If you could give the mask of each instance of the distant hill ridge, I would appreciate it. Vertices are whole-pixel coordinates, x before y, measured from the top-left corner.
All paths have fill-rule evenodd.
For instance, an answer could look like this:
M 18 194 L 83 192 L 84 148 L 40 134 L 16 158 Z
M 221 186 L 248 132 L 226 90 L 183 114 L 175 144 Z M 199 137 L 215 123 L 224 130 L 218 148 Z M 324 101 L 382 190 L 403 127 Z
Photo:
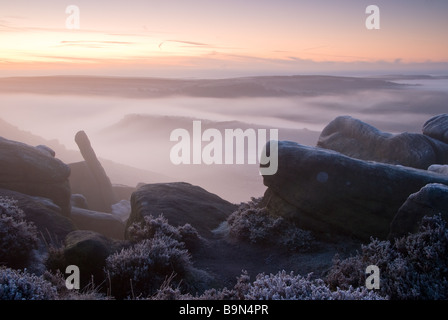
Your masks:
M 0 78 L 0 93 L 68 94 L 98 96 L 116 96 L 132 98 L 158 98 L 176 96 L 225 98 L 260 97 L 312 96 L 325 94 L 346 93 L 360 90 L 377 89 L 393 89 L 405 87 L 405 85 L 394 83 L 388 79 L 313 75 L 299 75 L 295 76 L 266 76 L 218 79 L 180 79 L 105 77 L 93 76 L 56 76 L 34 77 L 20 77 Z

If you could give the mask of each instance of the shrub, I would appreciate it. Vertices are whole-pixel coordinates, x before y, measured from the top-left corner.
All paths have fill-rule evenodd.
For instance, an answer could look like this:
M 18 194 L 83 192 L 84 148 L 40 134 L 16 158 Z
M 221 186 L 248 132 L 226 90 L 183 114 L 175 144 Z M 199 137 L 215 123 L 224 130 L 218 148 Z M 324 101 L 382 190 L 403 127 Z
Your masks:
M 251 202 L 241 204 L 237 211 L 231 214 L 227 220 L 229 227 L 229 232 L 231 236 L 243 241 L 248 241 L 254 244 L 272 245 L 285 247 L 292 251 L 304 251 L 310 249 L 313 238 L 311 232 L 300 229 L 291 223 L 280 217 L 271 215 L 267 209 L 260 206 L 261 199 L 252 199 Z
M 55 272 L 46 271 L 42 277 L 47 281 L 53 285 L 57 291 L 57 299 L 60 300 L 107 300 L 110 298 L 99 291 L 100 287 L 94 287 L 92 283 L 85 287 L 78 290 L 74 290 L 66 288 L 66 280 L 65 275 L 59 270 Z
M 144 240 L 152 239 L 157 233 L 165 235 L 185 244 L 186 248 L 191 249 L 189 250 L 196 248 L 200 237 L 196 229 L 189 224 L 185 224 L 184 226 L 175 227 L 169 224 L 167 220 L 162 214 L 155 218 L 151 215 L 144 217 L 144 221 L 139 223 L 140 222 L 133 223 L 129 228 L 129 238 L 134 244 Z
M 152 215 L 144 216 L 144 222 L 139 222 L 133 223 L 128 230 L 129 236 L 129 240 L 135 243 L 145 240 L 154 238 L 157 232 L 158 233 L 162 234 L 181 242 L 181 236 L 177 228 L 169 224 L 167 219 L 162 214 L 155 218 Z
M 48 270 L 53 272 L 62 271 L 66 268 L 67 264 L 64 253 L 64 247 L 60 246 L 50 245 L 47 248 L 48 254 L 45 261 L 45 266 Z
M 52 300 L 57 298 L 57 290 L 51 283 L 36 275 L 27 273 L 26 270 L 22 271 L 3 267 L 0 270 L 0 300 Z
M 350 287 L 346 289 L 337 289 L 332 291 L 326 283 L 321 279 L 311 279 L 311 273 L 305 277 L 282 271 L 275 274 L 265 275 L 264 273 L 258 274 L 255 281 L 251 283 L 247 272 L 242 273 L 233 289 L 229 289 L 225 288 L 221 290 L 212 289 L 205 291 L 202 295 L 194 297 L 188 294 L 181 294 L 180 290 L 167 286 L 163 286 L 152 299 L 164 299 L 168 298 L 174 300 L 192 299 L 203 300 L 384 300 L 384 298 L 373 291 L 369 290 L 364 287 L 356 288 Z
M 0 197 L 0 264 L 15 268 L 23 268 L 27 266 L 33 250 L 37 248 L 38 242 L 37 232 L 34 224 L 25 220 L 25 215 L 21 209 L 17 207 L 17 201 L 4 197 Z
M 448 231 L 446 223 L 438 214 L 437 216 L 423 218 L 419 232 L 396 240 L 393 244 L 389 241 L 379 241 L 374 239 L 367 245 L 362 246 L 361 251 L 358 255 L 345 260 L 335 259 L 334 264 L 326 279 L 327 283 L 333 288 L 338 287 L 342 288 L 364 286 L 366 276 L 365 272 L 367 265 L 378 265 L 380 272 L 380 287 L 379 292 L 384 296 L 399 300 L 416 299 L 431 300 L 448 299 Z
M 180 280 L 191 267 L 191 260 L 190 256 L 182 243 L 172 238 L 160 233 L 156 233 L 152 239 L 147 239 L 140 242 L 129 248 L 123 250 L 108 257 L 106 261 L 106 267 L 105 271 L 110 279 L 112 295 L 118 298 L 144 296 L 153 295 L 166 278 L 173 274 L 176 280 Z
M 295 276 L 293 272 L 289 273 L 282 271 L 274 275 L 270 274 L 269 276 L 262 273 L 257 276 L 255 281 L 249 286 L 248 291 L 245 295 L 245 299 L 254 300 L 382 300 L 383 298 L 376 294 L 374 291 L 370 291 L 363 287 L 355 289 L 352 286 L 344 290 L 338 289 L 332 292 L 322 279 L 311 279 L 311 273 L 306 278 L 296 274 Z

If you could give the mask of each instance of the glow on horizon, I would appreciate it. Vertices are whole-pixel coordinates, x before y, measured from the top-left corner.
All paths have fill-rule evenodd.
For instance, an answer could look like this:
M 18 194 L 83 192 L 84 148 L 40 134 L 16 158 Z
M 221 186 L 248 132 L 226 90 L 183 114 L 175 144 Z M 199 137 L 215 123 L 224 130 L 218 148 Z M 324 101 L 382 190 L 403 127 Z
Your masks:
M 269 1 L 265 0 L 243 1 L 230 0 L 223 2 L 199 0 L 191 1 L 158 1 L 130 0 L 125 5 L 110 1 L 98 1 L 76 0 L 71 3 L 80 7 L 81 29 L 68 31 L 65 26 L 67 4 L 55 0 L 33 1 L 18 0 L 1 5 L 0 24 L 0 75 L 14 75 L 15 71 L 39 70 L 48 72 L 88 70 L 92 73 L 99 70 L 112 70 L 139 69 L 211 69 L 228 68 L 239 69 L 301 70 L 338 65 L 363 64 L 373 69 L 380 63 L 403 68 L 412 64 L 448 63 L 448 43 L 445 36 L 448 25 L 448 1 L 436 0 L 418 0 L 374 1 L 381 8 L 381 30 L 366 30 L 364 23 L 367 16 L 364 11 L 369 1 L 301 1 L 293 0 Z

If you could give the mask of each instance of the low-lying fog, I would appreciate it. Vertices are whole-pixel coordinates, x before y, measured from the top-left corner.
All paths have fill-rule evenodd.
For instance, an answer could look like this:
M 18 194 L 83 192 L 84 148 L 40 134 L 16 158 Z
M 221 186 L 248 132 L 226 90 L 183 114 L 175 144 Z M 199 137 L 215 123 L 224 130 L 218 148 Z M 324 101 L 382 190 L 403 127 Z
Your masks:
M 73 138 L 78 130 L 83 130 L 87 133 L 98 156 L 102 158 L 170 176 L 175 180 L 183 178 L 179 171 L 173 171 L 169 156 L 169 150 L 175 143 L 170 141 L 169 134 L 176 122 L 172 119 L 165 125 L 163 117 L 154 122 L 143 121 L 137 117 L 128 117 L 123 120 L 127 115 L 170 116 L 217 121 L 237 121 L 260 127 L 302 129 L 306 128 L 317 133 L 303 138 L 298 135 L 297 142 L 311 145 L 315 143 L 319 133 L 331 120 L 340 115 L 349 115 L 369 123 L 383 131 L 394 132 L 420 132 L 424 122 L 432 116 L 448 111 L 448 87 L 447 80 L 421 80 L 422 86 L 393 89 L 364 90 L 351 93 L 318 95 L 302 97 L 218 98 L 184 97 L 173 97 L 146 99 L 138 99 L 102 96 L 19 94 L 0 94 L 0 118 L 21 129 L 50 140 L 57 139 L 69 149 L 78 150 Z M 253 179 L 261 184 L 259 189 L 253 195 L 248 187 L 246 193 L 236 192 L 219 194 L 230 200 L 239 201 L 248 200 L 250 195 L 256 196 L 261 194 L 263 188 L 260 176 Z M 220 182 L 218 178 L 209 176 L 209 172 L 202 177 L 201 183 L 208 180 L 208 190 Z M 183 119 L 179 124 L 191 131 L 192 123 Z M 417 84 L 419 80 L 399 82 Z M 223 168 L 217 168 L 216 172 L 221 172 Z M 226 189 L 233 189 L 230 185 Z M 201 175 L 195 172 L 196 177 Z

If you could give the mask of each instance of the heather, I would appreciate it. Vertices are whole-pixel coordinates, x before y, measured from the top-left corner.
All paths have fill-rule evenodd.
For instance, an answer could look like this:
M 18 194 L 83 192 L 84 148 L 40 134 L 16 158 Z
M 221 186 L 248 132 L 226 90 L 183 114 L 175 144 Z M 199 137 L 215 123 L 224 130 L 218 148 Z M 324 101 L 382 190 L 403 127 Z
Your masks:
M 345 259 L 335 258 L 333 266 L 326 279 L 331 288 L 337 288 L 360 287 L 364 285 L 366 276 L 364 272 L 368 265 L 377 265 L 381 271 L 379 294 L 390 299 L 405 300 L 443 300 L 448 299 L 448 233 L 447 222 L 437 215 L 432 217 L 424 217 L 419 232 L 398 239 L 394 242 L 373 239 L 369 244 L 363 245 L 360 253 L 355 256 Z
M 26 267 L 30 260 L 34 249 L 37 249 L 38 243 L 37 229 L 32 223 L 28 222 L 25 218 L 24 212 L 17 206 L 17 202 L 12 199 L 0 196 L 0 265 L 5 265 L 10 267 L 19 268 Z

